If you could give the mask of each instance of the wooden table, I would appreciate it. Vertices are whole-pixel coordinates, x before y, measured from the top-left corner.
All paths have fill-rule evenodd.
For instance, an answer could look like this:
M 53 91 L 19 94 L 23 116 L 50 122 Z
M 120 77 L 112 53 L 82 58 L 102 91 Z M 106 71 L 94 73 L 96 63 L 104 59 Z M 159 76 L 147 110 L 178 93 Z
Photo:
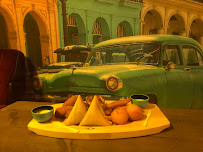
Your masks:
M 171 127 L 165 130 L 158 134 L 141 137 L 124 139 L 104 140 L 89 140 L 67 139 L 60 139 L 42 136 L 37 135 L 27 129 L 27 124 L 32 120 L 31 109 L 37 106 L 47 104 L 51 104 L 53 103 L 21 101 L 19 101 L 0 110 L 0 152 L 100 152 L 98 151 L 105 152 L 148 152 L 146 151 L 155 152 L 184 152 L 188 151 L 197 152 L 203 152 L 203 110 L 170 109 L 163 108 L 162 111 L 171 123 Z

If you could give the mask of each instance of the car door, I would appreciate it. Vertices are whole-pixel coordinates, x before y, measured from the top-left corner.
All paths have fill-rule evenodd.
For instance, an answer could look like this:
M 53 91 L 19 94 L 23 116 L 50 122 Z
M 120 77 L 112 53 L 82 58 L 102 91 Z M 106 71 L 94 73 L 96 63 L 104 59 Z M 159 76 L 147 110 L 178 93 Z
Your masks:
M 186 66 L 191 75 L 193 83 L 193 93 L 192 108 L 195 109 L 203 109 L 203 55 L 200 49 L 199 48 L 189 44 L 183 44 L 182 47 L 183 52 L 184 56 L 184 61 Z
M 172 43 L 170 44 L 165 44 L 164 47 L 163 57 L 163 61 L 169 61 L 174 63 L 175 65 L 176 66 L 172 69 L 170 69 L 166 70 L 166 79 L 167 83 L 166 90 L 166 101 L 165 106 L 168 108 L 191 108 L 193 92 L 193 87 L 191 75 L 187 68 L 184 66 L 183 61 L 183 57 L 180 46 L 177 44 Z M 163 62 L 163 64 L 165 63 L 167 62 Z

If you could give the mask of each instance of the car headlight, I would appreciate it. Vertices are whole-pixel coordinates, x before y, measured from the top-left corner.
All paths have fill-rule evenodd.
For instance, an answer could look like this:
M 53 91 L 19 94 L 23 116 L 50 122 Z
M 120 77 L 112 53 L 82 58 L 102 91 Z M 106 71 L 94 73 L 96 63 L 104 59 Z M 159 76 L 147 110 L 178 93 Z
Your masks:
M 106 81 L 106 87 L 111 91 L 116 91 L 122 88 L 123 84 L 122 80 L 118 77 L 113 75 L 114 76 L 110 76 Z
M 42 87 L 42 83 L 38 76 L 36 76 L 32 78 L 32 85 L 33 89 L 38 90 Z

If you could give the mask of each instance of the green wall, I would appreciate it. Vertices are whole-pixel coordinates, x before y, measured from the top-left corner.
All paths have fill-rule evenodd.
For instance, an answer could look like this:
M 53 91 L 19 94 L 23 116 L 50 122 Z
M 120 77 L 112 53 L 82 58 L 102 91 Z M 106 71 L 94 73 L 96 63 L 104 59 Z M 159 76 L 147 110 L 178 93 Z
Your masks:
M 107 40 L 109 39 L 116 38 L 116 34 L 117 28 L 121 22 L 124 27 L 126 32 L 126 36 L 139 35 L 140 31 L 140 13 L 142 9 L 143 5 L 144 4 L 132 2 L 128 2 L 124 0 L 71 0 L 67 0 L 66 5 L 67 12 L 67 16 L 72 15 L 76 22 L 78 29 L 79 44 L 81 44 L 85 45 L 86 43 L 93 44 L 93 33 L 92 35 L 93 27 L 94 23 L 96 19 L 98 20 L 101 26 L 102 30 L 103 40 Z M 63 47 L 64 45 L 63 32 L 63 28 L 62 9 L 60 0 L 57 1 L 58 12 L 59 26 L 60 42 L 60 46 Z

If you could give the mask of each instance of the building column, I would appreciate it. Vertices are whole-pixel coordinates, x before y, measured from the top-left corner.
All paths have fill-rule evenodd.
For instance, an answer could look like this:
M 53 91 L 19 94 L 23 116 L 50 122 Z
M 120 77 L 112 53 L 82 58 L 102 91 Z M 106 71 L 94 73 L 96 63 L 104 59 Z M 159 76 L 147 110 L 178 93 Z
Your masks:
M 144 24 L 145 24 L 144 20 L 141 20 L 140 25 L 140 35 L 144 35 Z
M 49 32 L 50 36 L 48 35 L 47 35 L 40 37 L 40 41 L 44 41 L 43 42 L 46 46 L 49 46 L 49 52 L 50 62 L 56 62 L 57 60 L 57 56 L 54 52 L 56 49 L 60 47 L 59 44 L 59 39 L 58 41 L 59 34 L 57 28 L 58 30 L 58 23 L 55 23 L 56 20 L 57 22 L 57 14 L 55 14 L 56 10 L 52 4 L 53 3 L 50 3 L 48 8 L 49 16 L 49 24 L 48 22 L 49 28 Z M 42 42 L 40 43 L 42 44 Z M 49 43 L 50 42 L 52 43 Z
M 169 28 L 171 28 L 167 25 L 168 26 L 164 26 L 164 33 L 167 34 L 171 34 L 169 32 Z
M 117 38 L 117 31 L 118 25 L 116 17 L 113 15 L 111 15 L 111 21 L 110 34 L 111 35 L 110 38 L 112 39 Z
M 187 37 L 187 33 L 186 30 L 184 30 L 180 32 L 180 35 L 183 36 Z
M 92 12 L 90 12 L 86 11 L 86 29 L 87 33 L 86 31 L 87 35 L 86 34 L 87 38 L 87 44 L 92 45 L 93 43 L 93 34 L 92 34 L 94 22 L 93 16 Z
M 159 28 L 161 29 L 157 29 L 157 34 L 165 34 L 165 32 L 164 28 Z
M 54 61 L 53 56 L 53 52 L 50 48 L 49 50 L 49 39 L 50 39 L 49 35 L 44 35 L 40 36 L 41 49 L 42 59 L 42 63 L 43 65 L 46 64 L 44 58 L 44 57 L 49 56 L 50 62 L 53 63 Z
M 140 33 L 141 31 L 140 32 L 141 28 L 140 26 L 143 26 L 140 24 L 142 24 L 141 20 L 137 18 L 133 19 L 135 20 L 134 25 L 134 35 L 140 35 Z
M 92 29 L 88 28 L 87 33 L 87 44 L 92 45 L 93 43 L 93 38 Z
M 24 31 L 23 26 L 24 21 L 22 17 L 22 12 L 21 5 L 19 4 L 13 4 L 15 5 L 16 13 L 16 17 L 17 27 L 18 31 L 17 31 L 19 43 L 18 42 L 19 48 L 22 52 L 23 52 L 25 56 L 27 56 L 25 44 L 25 35 Z
M 18 49 L 19 48 L 19 44 L 17 40 L 17 33 L 15 32 L 8 32 L 7 34 L 9 46 L 9 48 L 14 49 Z
M 60 47 L 64 47 L 64 37 L 63 32 L 64 34 L 63 29 L 63 27 L 62 22 L 63 24 L 62 13 L 62 9 L 61 2 L 58 0 L 57 3 L 57 10 L 58 14 L 57 12 L 58 18 L 58 22 L 61 24 L 56 23 L 58 24 L 59 38 Z

